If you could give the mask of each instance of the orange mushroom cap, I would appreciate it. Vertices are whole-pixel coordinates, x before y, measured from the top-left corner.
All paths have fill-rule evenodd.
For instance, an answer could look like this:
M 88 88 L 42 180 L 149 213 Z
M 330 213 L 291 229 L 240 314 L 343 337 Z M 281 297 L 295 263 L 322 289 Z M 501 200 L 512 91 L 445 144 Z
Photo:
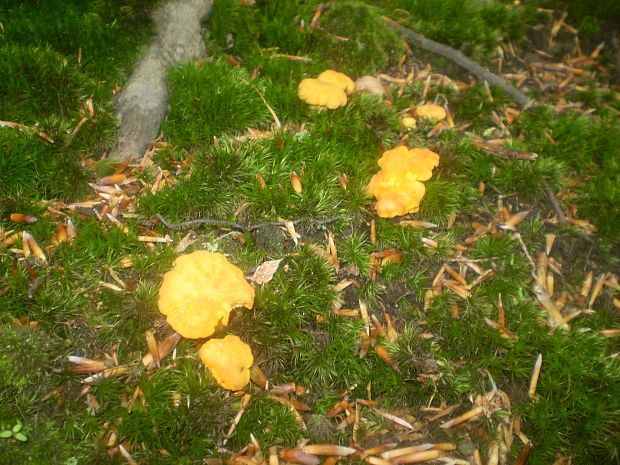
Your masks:
M 432 175 L 432 171 L 439 163 L 439 155 L 426 148 L 417 148 L 409 149 L 405 146 L 400 146 L 394 149 L 386 151 L 378 161 L 379 165 L 387 178 L 399 177 L 404 177 L 411 180 L 424 181 L 428 180 Z
M 207 367 L 218 383 L 221 387 L 234 391 L 242 390 L 250 382 L 250 368 L 253 363 L 253 355 L 250 347 L 237 336 L 233 335 L 228 335 L 223 338 L 217 338 L 211 339 L 204 343 L 199 350 L 199 356 L 202 361 Z
M 418 212 L 421 201 L 425 193 L 425 185 L 421 182 L 431 178 L 433 168 L 439 164 L 439 155 L 425 148 L 419 148 L 409 149 L 405 146 L 400 146 L 394 149 L 385 152 L 378 162 L 381 168 L 379 172 L 373 176 L 367 189 L 367 193 L 373 195 L 377 200 L 375 208 L 379 216 L 387 218 Z
M 318 80 L 335 84 L 348 94 L 352 93 L 355 89 L 355 85 L 354 81 L 350 79 L 347 75 L 333 70 L 326 70 L 320 74 L 317 78 Z
M 415 118 L 408 116 L 406 116 L 401 118 L 400 122 L 402 127 L 408 129 L 413 129 L 417 127 L 417 122 Z
M 211 336 L 219 327 L 228 325 L 229 314 L 234 307 L 244 306 L 250 309 L 253 305 L 255 292 L 251 285 L 244 278 L 243 271 L 231 263 L 222 254 L 199 250 L 192 253 L 180 256 L 175 261 L 172 269 L 165 274 L 160 290 L 158 305 L 160 312 L 167 316 L 167 321 L 173 329 L 184 337 L 191 338 L 201 338 Z
M 367 189 L 368 193 L 374 196 L 377 200 L 375 207 L 378 215 L 384 218 L 391 218 L 419 211 L 419 205 L 425 193 L 425 187 L 422 182 L 414 180 L 408 180 L 404 177 L 393 179 L 386 179 L 383 172 L 381 171 L 373 176 Z
M 347 101 L 347 97 L 345 91 L 340 87 L 333 83 L 310 78 L 306 78 L 301 81 L 298 87 L 298 96 L 308 104 L 313 105 L 323 106 L 329 109 L 334 109 L 346 105 Z
M 422 119 L 437 120 L 444 120 L 447 116 L 446 110 L 442 106 L 434 104 L 424 104 L 416 107 L 416 115 Z

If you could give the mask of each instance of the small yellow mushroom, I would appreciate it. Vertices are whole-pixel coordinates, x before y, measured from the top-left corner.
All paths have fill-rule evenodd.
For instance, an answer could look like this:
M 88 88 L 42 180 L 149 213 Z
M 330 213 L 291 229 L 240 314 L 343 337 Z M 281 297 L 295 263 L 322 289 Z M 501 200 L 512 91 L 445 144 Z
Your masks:
M 228 325 L 229 315 L 233 308 L 241 306 L 252 308 L 254 300 L 254 288 L 244 279 L 243 271 L 231 263 L 222 254 L 199 250 L 192 253 L 180 256 L 175 260 L 173 269 L 165 274 L 160 290 L 158 305 L 160 312 L 166 316 L 168 322 L 173 329 L 184 337 L 191 338 L 210 337 L 218 328 Z
M 242 390 L 250 381 L 250 369 L 254 360 L 250 347 L 237 336 L 233 335 L 228 335 L 223 338 L 216 338 L 208 340 L 199 350 L 199 357 L 214 377 L 221 387 L 234 391 Z
M 328 82 L 336 85 L 348 94 L 352 93 L 355 89 L 355 84 L 349 77 L 342 73 L 332 70 L 326 70 L 319 75 L 317 79 L 324 82 Z
M 387 218 L 391 218 L 419 211 L 419 205 L 425 193 L 425 187 L 423 183 L 419 181 L 410 181 L 402 177 L 393 179 L 386 176 L 381 171 L 374 175 L 369 184 L 367 192 L 375 197 L 377 201 L 375 205 L 375 209 L 380 217 Z
M 389 218 L 419 211 L 419 205 L 425 193 L 425 185 L 420 181 L 427 181 L 432 175 L 432 170 L 439 164 L 439 155 L 425 148 L 419 148 L 409 149 L 405 146 L 401 146 L 385 152 L 378 162 L 381 170 L 373 176 L 367 189 L 367 193 L 374 196 L 377 200 L 375 208 L 380 217 Z
M 298 87 L 298 97 L 311 105 L 323 106 L 329 109 L 335 109 L 347 104 L 347 97 L 345 91 L 340 87 L 333 83 L 310 78 L 306 78 L 301 81 Z
M 402 118 L 400 122 L 401 122 L 402 127 L 408 129 L 413 129 L 417 127 L 417 123 L 416 119 L 412 117 L 407 116 Z
M 385 175 L 391 178 L 403 177 L 410 180 L 421 181 L 427 181 L 432 175 L 432 171 L 439 163 L 439 155 L 426 148 L 417 148 L 409 149 L 405 146 L 400 146 L 394 149 L 386 151 L 378 161 L 378 163 Z
M 416 107 L 416 114 L 419 118 L 438 121 L 438 120 L 444 120 L 447 116 L 446 110 L 442 106 L 434 104 L 424 104 Z

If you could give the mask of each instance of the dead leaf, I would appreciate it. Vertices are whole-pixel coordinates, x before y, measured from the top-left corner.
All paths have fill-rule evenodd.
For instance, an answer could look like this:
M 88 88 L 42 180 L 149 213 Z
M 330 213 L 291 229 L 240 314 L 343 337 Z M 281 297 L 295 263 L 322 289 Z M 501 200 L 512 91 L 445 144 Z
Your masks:
M 398 365 L 393 359 L 386 349 L 383 347 L 378 345 L 374 348 L 378 356 L 395 370 L 395 371 L 400 373 L 400 369 Z
M 174 333 L 158 343 L 157 348 L 157 352 L 161 360 L 168 356 L 173 351 L 180 340 L 181 336 L 177 333 Z M 153 356 L 150 352 L 144 356 L 141 361 L 144 366 L 148 366 L 150 364 L 155 362 Z
M 120 174 L 115 174 L 101 178 L 98 184 L 100 185 L 107 186 L 117 184 L 127 179 L 126 175 L 119 173 Z
M 515 231 L 517 225 L 525 219 L 528 215 L 530 211 L 522 211 L 513 215 L 504 223 L 499 225 L 500 229 Z
M 297 233 L 293 222 L 291 221 L 284 221 L 286 231 L 288 232 L 292 239 L 296 247 L 299 243 L 299 239 L 301 238 L 301 235 Z
M 30 224 L 34 223 L 38 220 L 35 216 L 27 214 L 17 213 L 13 213 L 11 214 L 10 215 L 10 220 L 17 223 L 26 224 Z
M 424 221 L 418 220 L 403 220 L 399 222 L 399 225 L 404 226 L 420 228 L 436 228 L 437 226 L 436 224 Z
M 542 354 L 539 354 L 536 361 L 531 377 L 530 384 L 528 392 L 528 396 L 530 399 L 534 399 L 535 395 L 542 365 L 543 357 L 542 359 Z
M 296 172 L 291 172 L 290 175 L 290 181 L 293 188 L 296 193 L 301 194 L 303 190 L 300 178 L 297 174 Z
M 278 269 L 282 259 L 275 260 L 266 261 L 257 267 L 251 279 L 251 280 L 257 284 L 265 284 L 271 281 L 275 273 Z
M 455 418 L 440 425 L 441 429 L 447 429 L 458 425 L 464 422 L 469 420 L 478 418 L 483 412 L 483 407 L 477 407 Z

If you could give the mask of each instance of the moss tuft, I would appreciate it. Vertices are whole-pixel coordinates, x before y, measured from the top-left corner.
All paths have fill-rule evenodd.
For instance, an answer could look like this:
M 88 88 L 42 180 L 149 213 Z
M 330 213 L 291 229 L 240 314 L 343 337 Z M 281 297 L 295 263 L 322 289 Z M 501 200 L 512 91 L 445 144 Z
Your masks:
M 386 23 L 380 16 L 379 12 L 366 4 L 358 1 L 346 1 L 335 3 L 321 15 L 320 23 L 327 33 L 320 31 L 315 33 L 316 46 L 321 48 L 324 54 L 333 68 L 356 77 L 366 74 L 371 74 L 396 62 L 404 52 L 404 48 L 399 37 Z M 334 36 L 341 36 L 347 40 L 341 39 Z

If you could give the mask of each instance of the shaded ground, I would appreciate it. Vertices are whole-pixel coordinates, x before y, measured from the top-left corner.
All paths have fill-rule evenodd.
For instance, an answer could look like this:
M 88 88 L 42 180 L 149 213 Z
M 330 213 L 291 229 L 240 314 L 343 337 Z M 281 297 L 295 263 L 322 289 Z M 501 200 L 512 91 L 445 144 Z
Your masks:
M 353 461 L 396 463 L 388 449 L 418 445 L 433 463 L 618 463 L 619 375 L 618 359 L 619 297 L 617 248 L 618 96 L 606 81 L 611 60 L 606 49 L 575 49 L 575 34 L 559 13 L 475 2 L 409 2 L 375 2 L 373 7 L 347 1 L 321 11 L 317 2 L 268 2 L 250 6 L 217 0 L 207 35 L 208 59 L 182 66 L 170 72 L 171 108 L 160 139 L 141 163 L 112 165 L 99 160 L 111 146 L 114 126 L 109 102 L 146 34 L 126 25 L 141 24 L 148 5 L 137 2 L 123 9 L 110 2 L 107 14 L 66 1 L 59 17 L 76 19 L 70 31 L 91 23 L 92 36 L 83 44 L 81 63 L 73 46 L 63 49 L 52 21 L 28 42 L 17 34 L 46 16 L 24 6 L 0 9 L 3 31 L 0 58 L 10 63 L 1 90 L 7 104 L 2 119 L 35 127 L 55 142 L 28 131 L 0 127 L 5 178 L 1 179 L 0 318 L 0 430 L 9 432 L 20 423 L 25 442 L 12 433 L 0 436 L 0 457 L 30 463 L 215 463 L 225 459 L 252 465 L 271 459 L 298 462 L 297 448 L 324 443 L 354 448 Z M 200 249 L 219 251 L 244 270 L 248 278 L 266 260 L 283 259 L 271 281 L 256 286 L 255 308 L 236 310 L 223 334 L 236 334 L 249 343 L 268 385 L 257 378 L 241 394 L 222 390 L 196 357 L 200 341 L 181 339 L 158 367 L 142 361 L 149 350 L 145 332 L 162 344 L 173 332 L 156 308 L 161 278 L 178 255 Z M 379 218 L 365 190 L 382 152 L 400 144 L 427 147 L 440 154 L 440 164 L 428 182 L 419 213 L 393 219 Z M 507 78 L 549 106 L 522 113 L 504 96 L 407 47 L 383 25 L 378 12 L 465 51 L 497 72 L 500 58 Z M 353 94 L 344 108 L 316 112 L 297 98 L 298 81 L 334 66 L 355 78 L 367 73 L 380 75 L 388 97 Z M 424 100 L 444 104 L 454 124 L 421 121 L 413 131 L 402 127 L 399 119 Z M 242 228 L 196 224 L 177 229 L 166 228 L 156 214 L 176 223 L 202 218 L 238 223 Z M 125 38 L 105 56 L 89 61 L 96 46 L 110 37 Z M 297 219 L 294 228 L 268 225 L 249 233 L 242 227 Z M 536 159 L 500 158 L 500 147 L 511 148 Z M 35 79 L 45 71 L 57 79 L 55 98 L 48 85 Z M 34 63 L 31 74 L 9 71 L 18 63 Z M 538 383 L 532 381 L 535 361 L 543 357 Z M 440 32 L 430 13 L 449 26 Z M 302 189 L 291 184 L 291 172 L 298 174 Z M 17 10 L 27 21 L 12 20 Z M 330 456 L 347 453 L 328 448 Z

